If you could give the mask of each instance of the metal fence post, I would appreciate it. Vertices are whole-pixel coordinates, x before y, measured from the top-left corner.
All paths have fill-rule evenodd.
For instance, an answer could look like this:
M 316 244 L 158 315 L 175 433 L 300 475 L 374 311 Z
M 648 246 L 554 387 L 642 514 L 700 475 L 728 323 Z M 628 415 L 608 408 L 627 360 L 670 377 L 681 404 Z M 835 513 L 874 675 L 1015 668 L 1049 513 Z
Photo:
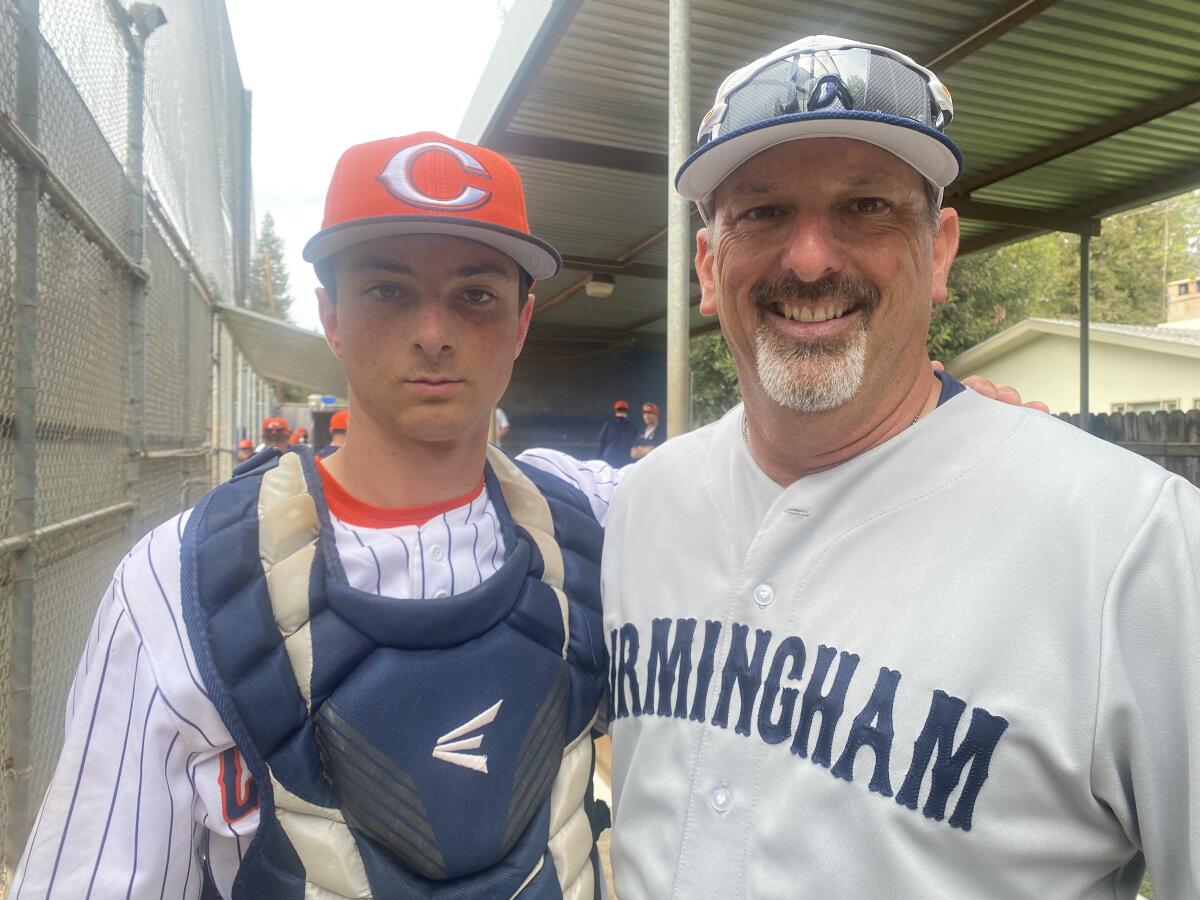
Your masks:
M 193 375 L 192 356 L 192 289 L 190 277 L 185 277 L 183 284 L 183 336 L 182 345 L 184 349 L 182 364 L 181 429 L 180 427 L 181 443 L 185 446 L 194 446 L 196 442 L 192 437 L 190 432 L 191 398 L 190 381 Z M 198 443 L 203 443 L 202 436 Z
M 114 15 L 123 26 L 122 33 L 129 57 L 127 143 L 128 177 L 130 196 L 133 259 L 144 269 L 148 268 L 146 248 L 147 202 L 144 164 L 145 42 L 153 31 L 167 20 L 160 9 L 150 4 L 133 3 L 127 12 L 123 9 L 114 9 Z M 127 494 L 138 501 L 145 447 L 146 358 L 145 305 L 147 282 L 132 278 L 130 294 L 130 438 Z M 129 541 L 137 541 L 146 524 L 135 514 L 129 518 Z
M 690 50 L 690 0 L 670 0 L 669 5 L 668 163 L 669 175 L 667 180 L 668 202 L 667 367 L 667 436 L 674 436 L 690 430 L 689 366 L 691 273 L 691 239 L 690 204 L 673 190 L 673 174 L 687 158 L 692 139 L 690 120 L 691 107 Z
M 241 158 L 238 162 L 240 180 L 240 193 L 242 201 L 239 217 L 238 268 L 234 302 L 238 306 L 248 306 L 246 297 L 249 285 L 249 275 L 255 232 L 253 204 L 252 155 L 252 92 L 245 89 L 241 108 L 243 137 Z
M 1090 235 L 1082 234 L 1080 238 L 1080 323 L 1079 337 L 1080 343 L 1080 427 L 1086 432 L 1090 432 L 1089 363 L 1090 242 Z
M 15 534 L 31 534 L 37 526 L 37 347 L 39 311 L 38 267 L 41 172 L 33 164 L 21 161 L 18 168 L 15 233 L 16 258 L 15 275 L 16 309 L 14 360 L 15 389 L 14 502 L 12 525 Z M 33 819 L 30 787 L 32 768 L 32 680 L 36 545 L 31 541 L 13 552 L 13 598 L 10 671 L 11 676 L 9 770 L 4 786 L 8 793 L 9 822 L 4 839 L 4 861 L 12 866 L 19 859 Z M 39 142 L 39 65 L 41 48 L 39 0 L 20 0 L 17 6 L 21 29 L 18 57 L 18 127 L 35 147 Z
M 127 153 L 132 257 L 139 266 L 146 270 L 146 209 L 144 175 L 144 58 L 141 45 L 133 36 L 132 23 L 127 14 L 123 14 L 121 32 L 125 39 L 129 61 L 128 88 Z M 127 495 L 140 505 L 138 491 L 141 480 L 142 457 L 145 450 L 145 301 L 146 283 L 133 278 L 130 283 L 129 330 L 130 374 L 129 419 L 129 462 L 127 472 Z M 135 512 L 128 521 L 130 543 L 137 540 L 142 525 L 140 516 Z

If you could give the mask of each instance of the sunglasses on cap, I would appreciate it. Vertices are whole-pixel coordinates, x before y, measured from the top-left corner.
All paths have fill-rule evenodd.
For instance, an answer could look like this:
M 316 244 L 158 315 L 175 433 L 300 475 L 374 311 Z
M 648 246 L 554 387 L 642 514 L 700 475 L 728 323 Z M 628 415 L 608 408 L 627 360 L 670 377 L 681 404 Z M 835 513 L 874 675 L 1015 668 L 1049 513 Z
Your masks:
M 835 48 L 787 48 L 766 58 L 739 74 L 733 84 L 723 86 L 722 96 L 702 121 L 697 138 L 700 145 L 756 123 L 789 115 L 826 111 L 849 110 L 883 114 L 911 120 L 942 132 L 954 117 L 949 92 L 933 74 L 902 55 L 885 48 L 868 45 L 849 45 Z

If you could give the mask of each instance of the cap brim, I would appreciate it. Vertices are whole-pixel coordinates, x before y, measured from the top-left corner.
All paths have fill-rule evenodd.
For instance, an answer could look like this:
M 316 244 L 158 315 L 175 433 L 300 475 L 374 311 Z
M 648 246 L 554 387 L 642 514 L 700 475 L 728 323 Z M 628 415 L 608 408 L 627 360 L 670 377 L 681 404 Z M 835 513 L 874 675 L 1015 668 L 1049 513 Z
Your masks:
M 302 256 L 306 262 L 317 263 L 350 246 L 385 237 L 420 234 L 446 235 L 464 238 L 489 246 L 510 257 L 535 280 L 543 280 L 555 276 L 561 268 L 561 258 L 555 249 L 547 243 L 531 235 L 483 222 L 471 222 L 440 216 L 396 216 L 364 219 L 333 226 L 316 234 L 305 246 Z
M 676 189 L 685 198 L 698 202 L 709 196 L 725 178 L 750 158 L 772 147 L 794 140 L 818 138 L 847 138 L 867 142 L 890 152 L 911 166 L 939 188 L 945 188 L 957 178 L 962 168 L 961 153 L 955 144 L 942 132 L 909 119 L 878 113 L 850 110 L 833 110 L 814 113 L 802 113 L 759 121 L 709 142 L 698 149 L 682 164 L 675 178 Z

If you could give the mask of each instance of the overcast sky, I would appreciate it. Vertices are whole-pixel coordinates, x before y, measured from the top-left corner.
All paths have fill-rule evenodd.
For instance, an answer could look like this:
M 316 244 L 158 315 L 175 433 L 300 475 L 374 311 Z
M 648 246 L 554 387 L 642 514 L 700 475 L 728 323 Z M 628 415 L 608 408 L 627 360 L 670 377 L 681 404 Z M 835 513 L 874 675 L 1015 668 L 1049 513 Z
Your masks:
M 226 0 L 244 86 L 253 92 L 253 171 L 257 219 L 270 211 L 284 240 L 293 296 L 292 316 L 298 324 L 319 331 L 312 268 L 301 259 L 303 244 L 320 228 L 326 187 L 338 155 L 351 144 L 423 130 L 455 134 L 498 35 L 509 0 L 342 0 L 338 4 L 305 0 Z

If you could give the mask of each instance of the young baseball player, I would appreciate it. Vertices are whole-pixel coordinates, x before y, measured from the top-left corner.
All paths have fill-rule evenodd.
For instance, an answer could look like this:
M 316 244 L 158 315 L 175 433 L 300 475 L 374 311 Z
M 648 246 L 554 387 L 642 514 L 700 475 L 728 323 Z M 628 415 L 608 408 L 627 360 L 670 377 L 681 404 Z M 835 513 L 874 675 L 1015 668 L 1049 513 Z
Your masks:
M 595 897 L 600 889 L 594 837 L 603 823 L 591 799 L 592 729 L 608 669 L 599 616 L 599 557 L 606 502 L 603 466 L 586 466 L 547 451 L 536 456 L 557 478 L 487 448 L 488 425 L 529 326 L 532 281 L 558 271 L 556 251 L 529 233 L 518 173 L 498 154 L 431 133 L 354 146 L 341 157 L 329 189 L 324 226 L 304 251 L 319 273 L 321 315 L 330 345 L 345 364 L 355 425 L 336 454 L 317 461 L 305 444 L 255 465 L 143 539 L 119 565 L 101 605 L 69 698 L 64 750 L 13 882 L 12 897 L 198 897 L 207 881 L 224 898 Z
M 610 511 L 604 561 L 605 623 L 610 640 L 614 810 L 613 864 L 619 897 L 1133 898 L 1147 864 L 1157 896 L 1200 897 L 1200 492 L 1176 475 L 1048 416 L 981 400 L 929 366 L 925 339 L 932 305 L 944 299 L 958 234 L 954 209 L 939 209 L 941 192 L 960 172 L 960 153 L 945 133 L 952 102 L 935 75 L 894 50 L 831 37 L 811 37 L 787 46 L 729 76 L 701 127 L 699 147 L 676 174 L 677 190 L 697 203 L 705 221 L 696 253 L 704 313 L 720 315 L 745 402 L 713 425 L 667 443 L 627 472 Z

